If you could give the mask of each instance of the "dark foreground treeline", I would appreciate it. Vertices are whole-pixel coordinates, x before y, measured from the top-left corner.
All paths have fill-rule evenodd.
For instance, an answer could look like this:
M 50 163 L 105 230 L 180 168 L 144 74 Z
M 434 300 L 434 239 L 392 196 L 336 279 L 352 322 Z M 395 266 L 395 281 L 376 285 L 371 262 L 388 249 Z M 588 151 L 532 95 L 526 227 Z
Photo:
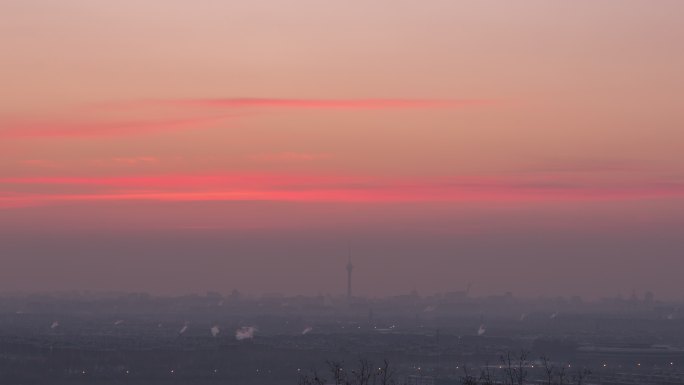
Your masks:
M 544 356 L 537 361 L 542 365 L 536 365 L 530 360 L 528 351 L 522 351 L 516 355 L 508 352 L 500 356 L 498 365 L 484 365 L 477 371 L 464 366 L 461 378 L 455 382 L 464 385 L 523 385 L 531 383 L 549 385 L 583 385 L 592 372 L 586 368 L 573 369 L 569 367 L 557 365 Z M 327 360 L 323 371 L 313 370 L 299 375 L 298 385 L 429 385 L 435 383 L 435 379 L 428 375 L 423 375 L 418 367 L 416 374 L 405 376 L 399 376 L 388 360 L 384 360 L 378 365 L 366 359 L 360 359 L 355 365 L 345 366 L 344 362 Z

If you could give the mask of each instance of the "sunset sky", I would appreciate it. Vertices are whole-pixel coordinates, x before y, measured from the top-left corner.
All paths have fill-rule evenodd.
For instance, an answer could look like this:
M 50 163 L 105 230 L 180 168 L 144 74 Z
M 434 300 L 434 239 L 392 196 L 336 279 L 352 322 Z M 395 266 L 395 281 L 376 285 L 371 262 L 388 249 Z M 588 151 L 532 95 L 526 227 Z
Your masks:
M 657 297 L 682 299 L 684 260 L 684 1 L 264 1 L 4 0 L 0 6 L 0 291 L 89 290 L 149 291 L 156 294 L 240 290 L 248 293 L 343 294 L 348 243 L 352 247 L 355 293 L 372 296 L 462 290 L 470 281 L 477 296 L 510 291 L 523 297 L 580 295 L 590 298 L 653 290 Z

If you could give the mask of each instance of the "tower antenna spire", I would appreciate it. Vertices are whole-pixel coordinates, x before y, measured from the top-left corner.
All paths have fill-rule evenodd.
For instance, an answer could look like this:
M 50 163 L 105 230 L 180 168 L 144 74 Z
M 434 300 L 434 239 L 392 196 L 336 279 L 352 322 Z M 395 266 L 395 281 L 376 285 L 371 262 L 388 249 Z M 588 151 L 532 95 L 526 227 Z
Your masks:
M 346 267 L 347 271 L 347 299 L 350 300 L 352 296 L 352 274 L 353 266 L 351 262 L 351 245 L 349 241 L 348 246 L 348 262 Z

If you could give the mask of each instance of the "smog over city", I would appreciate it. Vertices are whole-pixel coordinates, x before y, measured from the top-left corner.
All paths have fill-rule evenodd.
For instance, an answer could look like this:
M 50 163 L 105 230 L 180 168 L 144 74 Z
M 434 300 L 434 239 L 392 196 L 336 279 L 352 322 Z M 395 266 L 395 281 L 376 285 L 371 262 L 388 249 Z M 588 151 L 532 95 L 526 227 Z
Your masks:
M 119 0 L 2 0 L 0 8 L 0 384 L 473 385 L 684 385 L 684 48 L 684 1 L 501 1 Z

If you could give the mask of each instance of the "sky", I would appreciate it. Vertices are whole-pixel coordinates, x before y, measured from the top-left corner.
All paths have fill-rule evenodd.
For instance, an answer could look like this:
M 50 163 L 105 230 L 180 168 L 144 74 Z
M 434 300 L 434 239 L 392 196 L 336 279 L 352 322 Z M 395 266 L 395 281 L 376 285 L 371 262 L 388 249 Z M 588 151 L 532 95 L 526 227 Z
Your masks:
M 683 2 L 679 1 L 338 1 L 192 1 L 7 0 L 0 2 L 0 254 L 0 292 L 68 290 L 145 291 L 162 295 L 212 291 L 227 292 L 342 295 L 346 290 L 346 261 L 351 248 L 355 294 L 371 296 L 463 290 L 470 281 L 475 296 L 509 292 L 526 297 L 579 295 L 594 298 L 654 291 L 657 298 L 682 299 L 684 259 L 684 113 Z

